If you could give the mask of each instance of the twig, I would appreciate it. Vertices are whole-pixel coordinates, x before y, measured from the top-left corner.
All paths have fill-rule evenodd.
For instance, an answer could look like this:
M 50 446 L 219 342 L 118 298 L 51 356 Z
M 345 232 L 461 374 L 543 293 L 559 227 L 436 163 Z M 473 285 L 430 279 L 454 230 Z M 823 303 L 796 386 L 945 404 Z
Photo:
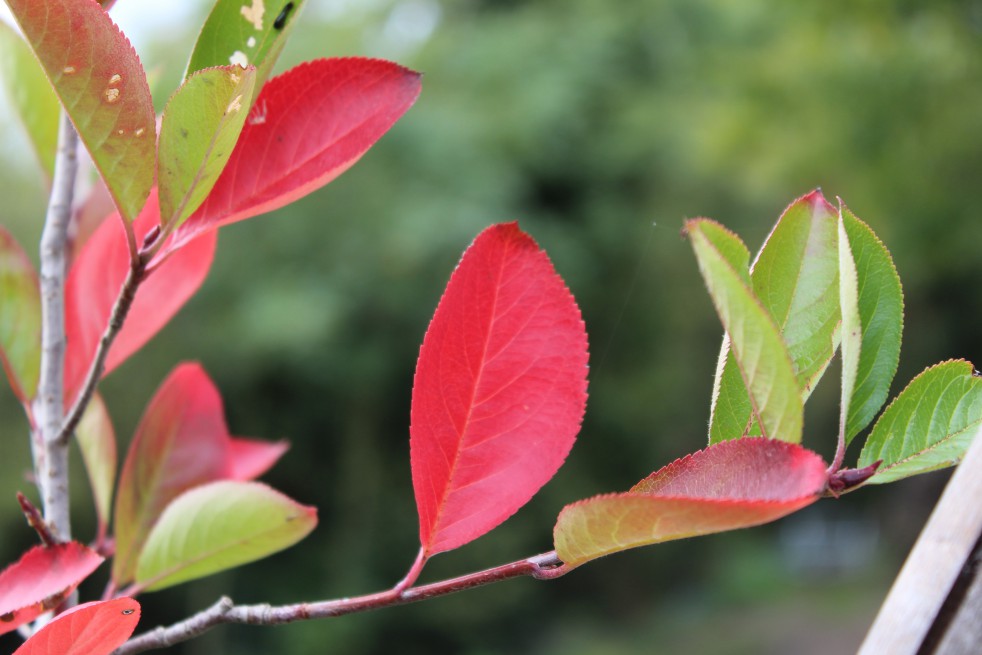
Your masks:
M 38 425 L 32 436 L 32 447 L 36 477 L 44 511 L 44 517 L 55 538 L 65 541 L 71 539 L 68 487 L 68 447 L 59 438 L 64 407 L 64 363 L 65 346 L 64 295 L 67 255 L 67 237 L 78 165 L 76 153 L 79 137 L 67 115 L 61 112 L 58 146 L 50 198 L 40 244 L 40 286 L 42 310 L 42 344 L 39 383 L 33 410 Z
M 537 579 L 550 579 L 559 577 L 569 570 L 558 558 L 554 550 L 543 554 L 471 574 L 435 583 L 400 590 L 399 585 L 387 591 L 351 598 L 279 606 L 263 605 L 235 605 L 230 598 L 224 597 L 207 609 L 185 620 L 167 627 L 160 627 L 131 639 L 113 653 L 113 655 L 129 655 L 170 646 L 198 636 L 218 625 L 225 624 L 278 625 L 303 620 L 327 618 L 420 601 L 512 578 L 527 576 Z
M 21 492 L 17 492 L 16 497 L 29 526 L 36 531 L 43 544 L 48 547 L 56 545 L 58 541 L 52 533 L 50 528 L 46 523 L 37 507 L 25 496 Z

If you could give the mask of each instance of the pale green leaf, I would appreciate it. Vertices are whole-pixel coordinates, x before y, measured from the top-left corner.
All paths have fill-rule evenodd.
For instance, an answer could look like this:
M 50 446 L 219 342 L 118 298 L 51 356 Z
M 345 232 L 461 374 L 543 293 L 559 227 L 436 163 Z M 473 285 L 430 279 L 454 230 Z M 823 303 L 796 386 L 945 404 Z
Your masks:
M 26 42 L 4 22 L 0 21 L 0 71 L 6 91 L 44 172 L 50 181 L 53 174 L 58 134 L 59 102 L 44 73 Z
M 955 465 L 960 461 L 982 422 L 982 379 L 974 371 L 971 362 L 959 360 L 941 363 L 929 368 L 913 379 L 884 412 L 873 429 L 860 455 L 858 467 L 866 466 L 878 460 L 883 462 L 869 483 L 886 483 L 922 473 Z
M 158 177 L 161 224 L 167 229 L 176 228 L 199 207 L 213 187 L 231 155 L 245 122 L 256 79 L 256 70 L 252 67 L 244 69 L 234 65 L 202 70 L 190 76 L 171 98 L 164 110 L 158 152 Z
M 41 315 L 40 296 L 37 277 L 29 259 L 16 241 L 4 228 L 0 226 L 0 358 L 15 395 L 24 403 L 34 397 L 38 382 L 41 348 Z
M 189 77 L 196 71 L 217 66 L 236 64 L 243 66 L 250 65 L 257 67 L 256 87 L 257 92 L 267 79 L 291 32 L 306 0 L 217 0 L 201 31 L 191 56 L 185 77 Z
M 862 328 L 858 305 L 858 277 L 855 262 L 848 235 L 845 228 L 841 213 L 838 222 L 839 246 L 839 293 L 842 322 L 841 333 L 842 367 L 839 434 L 840 446 L 844 445 L 851 400 L 854 393 L 862 349 Z
M 700 270 L 731 343 L 732 351 L 750 397 L 754 412 L 765 436 L 795 443 L 801 440 L 803 413 L 802 401 L 791 360 L 777 326 L 748 286 L 743 276 L 734 267 L 717 244 L 729 241 L 732 249 L 740 239 L 708 219 L 687 221 L 687 231 L 697 257 Z
M 104 531 L 109 521 L 117 463 L 117 451 L 115 435 L 111 420 L 101 396 L 95 392 L 76 429 L 76 436 L 81 452 L 83 461 L 93 493 L 100 532 Z
M 189 490 L 174 500 L 165 510 L 153 528 L 141 553 L 136 572 L 136 584 L 149 590 L 158 590 L 260 559 L 291 546 L 307 535 L 317 524 L 316 508 L 299 504 L 259 482 L 219 481 Z
M 836 224 L 832 208 L 816 190 L 798 199 L 785 210 L 758 254 L 750 273 L 754 293 L 778 326 L 792 362 L 803 401 L 807 399 L 831 361 L 838 343 L 839 310 L 838 305 L 838 265 Z M 710 443 L 752 434 L 759 434 L 759 426 L 753 426 L 752 405 L 738 368 L 729 353 L 730 342 L 724 337 L 715 379 L 710 426 Z
M 898 366 L 903 324 L 903 299 L 901 283 L 889 252 L 868 226 L 852 214 L 846 206 L 841 207 L 842 220 L 856 267 L 858 307 L 862 336 L 856 383 L 850 402 L 846 433 L 847 443 L 871 422 L 886 400 Z

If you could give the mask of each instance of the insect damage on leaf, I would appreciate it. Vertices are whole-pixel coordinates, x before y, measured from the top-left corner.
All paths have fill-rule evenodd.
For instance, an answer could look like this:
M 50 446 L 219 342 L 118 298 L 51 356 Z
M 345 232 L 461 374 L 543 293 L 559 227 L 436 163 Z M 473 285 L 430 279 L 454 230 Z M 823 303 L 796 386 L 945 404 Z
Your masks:
M 242 6 L 240 10 L 242 16 L 253 25 L 254 29 L 261 32 L 263 24 L 263 16 L 265 12 L 265 8 L 263 0 L 252 0 L 251 6 L 247 5 Z
M 287 2 L 283 9 L 274 21 L 273 28 L 279 31 L 285 27 L 290 14 L 294 7 L 294 2 Z

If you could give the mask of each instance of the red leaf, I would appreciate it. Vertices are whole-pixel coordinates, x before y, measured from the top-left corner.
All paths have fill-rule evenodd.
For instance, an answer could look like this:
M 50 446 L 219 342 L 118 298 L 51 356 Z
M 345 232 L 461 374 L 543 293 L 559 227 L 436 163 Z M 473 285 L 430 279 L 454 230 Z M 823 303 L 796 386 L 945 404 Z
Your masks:
M 826 467 L 820 456 L 795 444 L 763 438 L 745 438 L 721 442 L 674 462 L 641 481 L 627 493 L 603 495 L 569 505 L 560 513 L 554 532 L 557 553 L 565 563 L 574 567 L 607 554 L 649 544 L 762 524 L 796 511 L 817 500 L 826 487 L 827 477 Z
M 227 478 L 245 480 L 259 475 L 271 466 L 287 447 L 282 443 L 268 443 L 231 439 L 226 425 L 222 400 L 218 390 L 198 363 L 184 363 L 175 368 L 153 397 L 137 429 L 121 473 L 115 508 L 116 534 L 116 556 L 113 563 L 113 578 L 118 586 L 131 580 L 143 545 L 154 524 L 170 502 L 185 491 L 203 484 Z
M 140 618 L 140 604 L 132 598 L 119 598 L 114 600 L 86 603 L 67 611 L 45 626 L 15 651 L 14 655 L 107 655 L 123 644 L 133 632 Z
M 76 541 L 47 547 L 36 546 L 23 555 L 20 560 L 0 572 L 0 634 L 11 631 L 59 605 L 75 588 L 103 562 L 103 557 Z
M 261 91 L 224 171 L 204 203 L 176 232 L 164 252 L 173 251 L 203 232 L 279 208 L 325 185 L 353 165 L 412 105 L 420 91 L 420 75 L 388 61 L 358 58 L 316 60 L 302 64 L 268 81 Z
M 426 333 L 417 365 L 412 399 L 411 448 L 412 475 L 420 519 L 420 539 L 426 556 L 458 547 L 489 531 L 517 511 L 558 470 L 572 446 L 580 426 L 586 403 L 587 338 L 578 307 L 545 253 L 513 223 L 493 226 L 481 233 L 465 253 L 449 283 Z
M 101 337 L 106 327 L 119 291 L 128 273 L 130 258 L 125 232 L 119 221 L 111 217 L 103 221 L 81 251 L 69 272 L 66 290 L 66 323 L 67 343 L 65 383 L 67 399 L 72 399 L 84 379 Z M 104 375 L 108 373 L 140 348 L 169 321 L 200 286 L 206 277 L 214 255 L 217 235 L 213 233 L 175 254 L 154 269 L 140 286 L 123 327 L 109 351 Z M 155 189 L 133 227 L 139 239 L 159 222 L 158 204 Z
M 226 474 L 229 479 L 245 481 L 254 479 L 259 477 L 271 468 L 276 462 L 289 448 L 289 443 L 285 441 L 269 442 L 250 439 L 232 438 L 229 443 L 228 469 Z

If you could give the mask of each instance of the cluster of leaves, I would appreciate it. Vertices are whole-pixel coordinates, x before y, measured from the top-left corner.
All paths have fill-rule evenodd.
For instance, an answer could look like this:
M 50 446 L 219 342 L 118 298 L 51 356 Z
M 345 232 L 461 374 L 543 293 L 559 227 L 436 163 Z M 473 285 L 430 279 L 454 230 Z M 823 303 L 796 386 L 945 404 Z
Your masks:
M 265 4 L 218 1 L 192 54 L 189 73 L 164 110 L 158 134 L 142 65 L 101 6 L 90 0 L 9 1 L 28 43 L 87 147 L 116 209 L 83 244 L 77 244 L 66 289 L 66 408 L 83 403 L 90 380 L 111 370 L 148 341 L 198 288 L 209 270 L 218 227 L 283 206 L 336 177 L 359 158 L 411 105 L 419 92 L 419 75 L 388 62 L 356 59 L 315 61 L 265 80 L 302 2 L 284 3 L 276 15 Z M 841 468 L 846 446 L 874 420 L 887 398 L 899 357 L 903 304 L 900 282 L 886 247 L 843 204 L 836 210 L 816 190 L 788 206 L 754 261 L 740 238 L 708 219 L 691 220 L 685 227 L 725 332 L 712 398 L 709 447 L 658 470 L 624 493 L 602 495 L 570 504 L 560 514 L 553 533 L 561 571 L 627 548 L 763 523 L 867 483 L 881 483 L 955 464 L 982 418 L 982 387 L 969 362 L 944 362 L 920 374 L 891 404 L 872 429 L 854 469 Z M 574 299 L 545 254 L 516 224 L 501 224 L 484 230 L 467 250 L 452 276 L 423 340 L 414 381 L 410 426 L 411 471 L 419 517 L 420 555 L 395 592 L 410 588 L 431 556 L 460 547 L 490 531 L 518 510 L 556 473 L 572 447 L 586 407 L 587 333 Z M 316 526 L 316 511 L 254 481 L 284 453 L 287 445 L 230 437 L 219 394 L 200 365 L 177 366 L 148 405 L 116 482 L 116 440 L 105 404 L 95 395 L 76 431 L 98 509 L 99 532 L 91 548 L 75 542 L 39 545 L 0 574 L 0 632 L 14 630 L 56 607 L 111 554 L 109 599 L 73 608 L 36 632 L 18 653 L 109 652 L 130 637 L 140 613 L 134 597 L 258 559 L 301 540 Z M 8 377 L 32 424 L 40 358 L 40 302 L 37 279 L 23 250 L 0 230 L 0 354 Z M 802 445 L 804 403 L 841 347 L 842 399 L 837 453 L 831 466 Z M 129 316 L 117 335 L 111 325 L 117 298 L 134 276 L 138 286 Z M 27 124 L 44 163 L 54 141 Z M 106 334 L 116 337 L 102 367 L 98 353 Z M 35 75 L 27 56 L 18 75 Z

